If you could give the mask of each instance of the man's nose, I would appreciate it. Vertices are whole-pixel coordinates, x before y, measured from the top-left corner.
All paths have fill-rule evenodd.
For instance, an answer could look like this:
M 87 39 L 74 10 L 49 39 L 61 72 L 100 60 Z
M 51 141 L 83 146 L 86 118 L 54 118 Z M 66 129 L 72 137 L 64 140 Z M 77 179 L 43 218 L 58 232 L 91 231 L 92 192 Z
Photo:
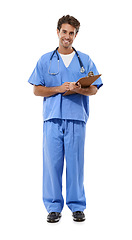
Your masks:
M 70 34 L 68 32 L 65 37 L 67 38 L 65 39 L 69 39 L 70 38 Z

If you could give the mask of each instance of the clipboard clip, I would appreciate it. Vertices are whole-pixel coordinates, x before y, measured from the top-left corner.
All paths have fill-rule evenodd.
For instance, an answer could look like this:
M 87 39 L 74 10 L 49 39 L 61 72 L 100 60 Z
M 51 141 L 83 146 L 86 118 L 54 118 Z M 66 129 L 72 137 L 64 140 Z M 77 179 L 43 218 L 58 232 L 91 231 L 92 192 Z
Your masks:
M 95 75 L 94 74 L 93 71 L 91 71 L 89 72 L 87 77 L 91 77 Z M 78 83 L 77 81 L 75 85 L 79 86 L 78 85 Z
M 94 76 L 94 74 L 91 70 L 88 74 L 88 77 Z

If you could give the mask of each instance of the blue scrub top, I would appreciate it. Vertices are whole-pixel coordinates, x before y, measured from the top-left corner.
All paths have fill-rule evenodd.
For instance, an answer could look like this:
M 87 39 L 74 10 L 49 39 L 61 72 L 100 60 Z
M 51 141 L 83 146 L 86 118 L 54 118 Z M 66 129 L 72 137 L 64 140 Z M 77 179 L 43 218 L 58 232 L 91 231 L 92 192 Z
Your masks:
M 53 52 L 44 54 L 38 61 L 36 66 L 28 81 L 30 83 L 34 85 L 40 85 L 48 87 L 53 87 L 62 85 L 65 82 L 75 82 L 81 78 L 88 75 L 89 71 L 93 71 L 94 75 L 99 74 L 95 65 L 88 55 L 85 54 L 78 51 L 80 57 L 86 72 L 83 73 L 80 72 L 80 66 L 77 55 L 75 54 L 69 66 L 66 68 L 62 59 L 59 53 L 59 73 L 55 75 L 50 75 L 48 72 L 50 68 L 50 73 L 58 73 L 58 61 L 56 53 L 54 55 L 52 59 L 51 65 L 50 67 L 50 62 L 50 58 Z M 43 102 L 43 120 L 45 121 L 51 119 L 57 118 L 62 119 L 77 120 L 87 122 L 89 115 L 89 96 L 85 96 L 80 94 L 76 94 L 65 96 L 60 93 L 50 97 L 44 97 Z M 92 84 L 97 86 L 98 89 L 103 85 L 100 77 Z

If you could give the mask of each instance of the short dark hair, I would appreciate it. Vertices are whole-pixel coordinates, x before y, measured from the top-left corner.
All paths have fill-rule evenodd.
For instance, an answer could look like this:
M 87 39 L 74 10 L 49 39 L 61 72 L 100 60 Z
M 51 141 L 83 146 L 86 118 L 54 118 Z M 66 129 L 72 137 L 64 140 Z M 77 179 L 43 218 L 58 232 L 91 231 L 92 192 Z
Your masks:
M 79 31 L 80 26 L 80 22 L 75 18 L 73 16 L 67 15 L 65 16 L 64 16 L 58 20 L 57 27 L 58 30 L 60 31 L 62 24 L 66 24 L 65 23 L 69 24 L 75 28 L 76 28 L 76 33 L 80 32 Z

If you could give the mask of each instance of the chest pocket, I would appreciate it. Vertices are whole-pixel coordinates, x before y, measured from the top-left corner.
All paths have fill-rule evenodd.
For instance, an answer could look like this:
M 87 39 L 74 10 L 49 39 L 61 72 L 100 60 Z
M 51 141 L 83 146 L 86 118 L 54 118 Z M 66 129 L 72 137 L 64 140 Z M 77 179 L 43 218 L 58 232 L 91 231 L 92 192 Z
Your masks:
M 62 83 L 61 78 L 60 72 L 59 74 L 55 75 L 46 74 L 45 82 L 45 86 L 47 87 L 51 87 L 60 86 L 62 84 L 61 81 Z

